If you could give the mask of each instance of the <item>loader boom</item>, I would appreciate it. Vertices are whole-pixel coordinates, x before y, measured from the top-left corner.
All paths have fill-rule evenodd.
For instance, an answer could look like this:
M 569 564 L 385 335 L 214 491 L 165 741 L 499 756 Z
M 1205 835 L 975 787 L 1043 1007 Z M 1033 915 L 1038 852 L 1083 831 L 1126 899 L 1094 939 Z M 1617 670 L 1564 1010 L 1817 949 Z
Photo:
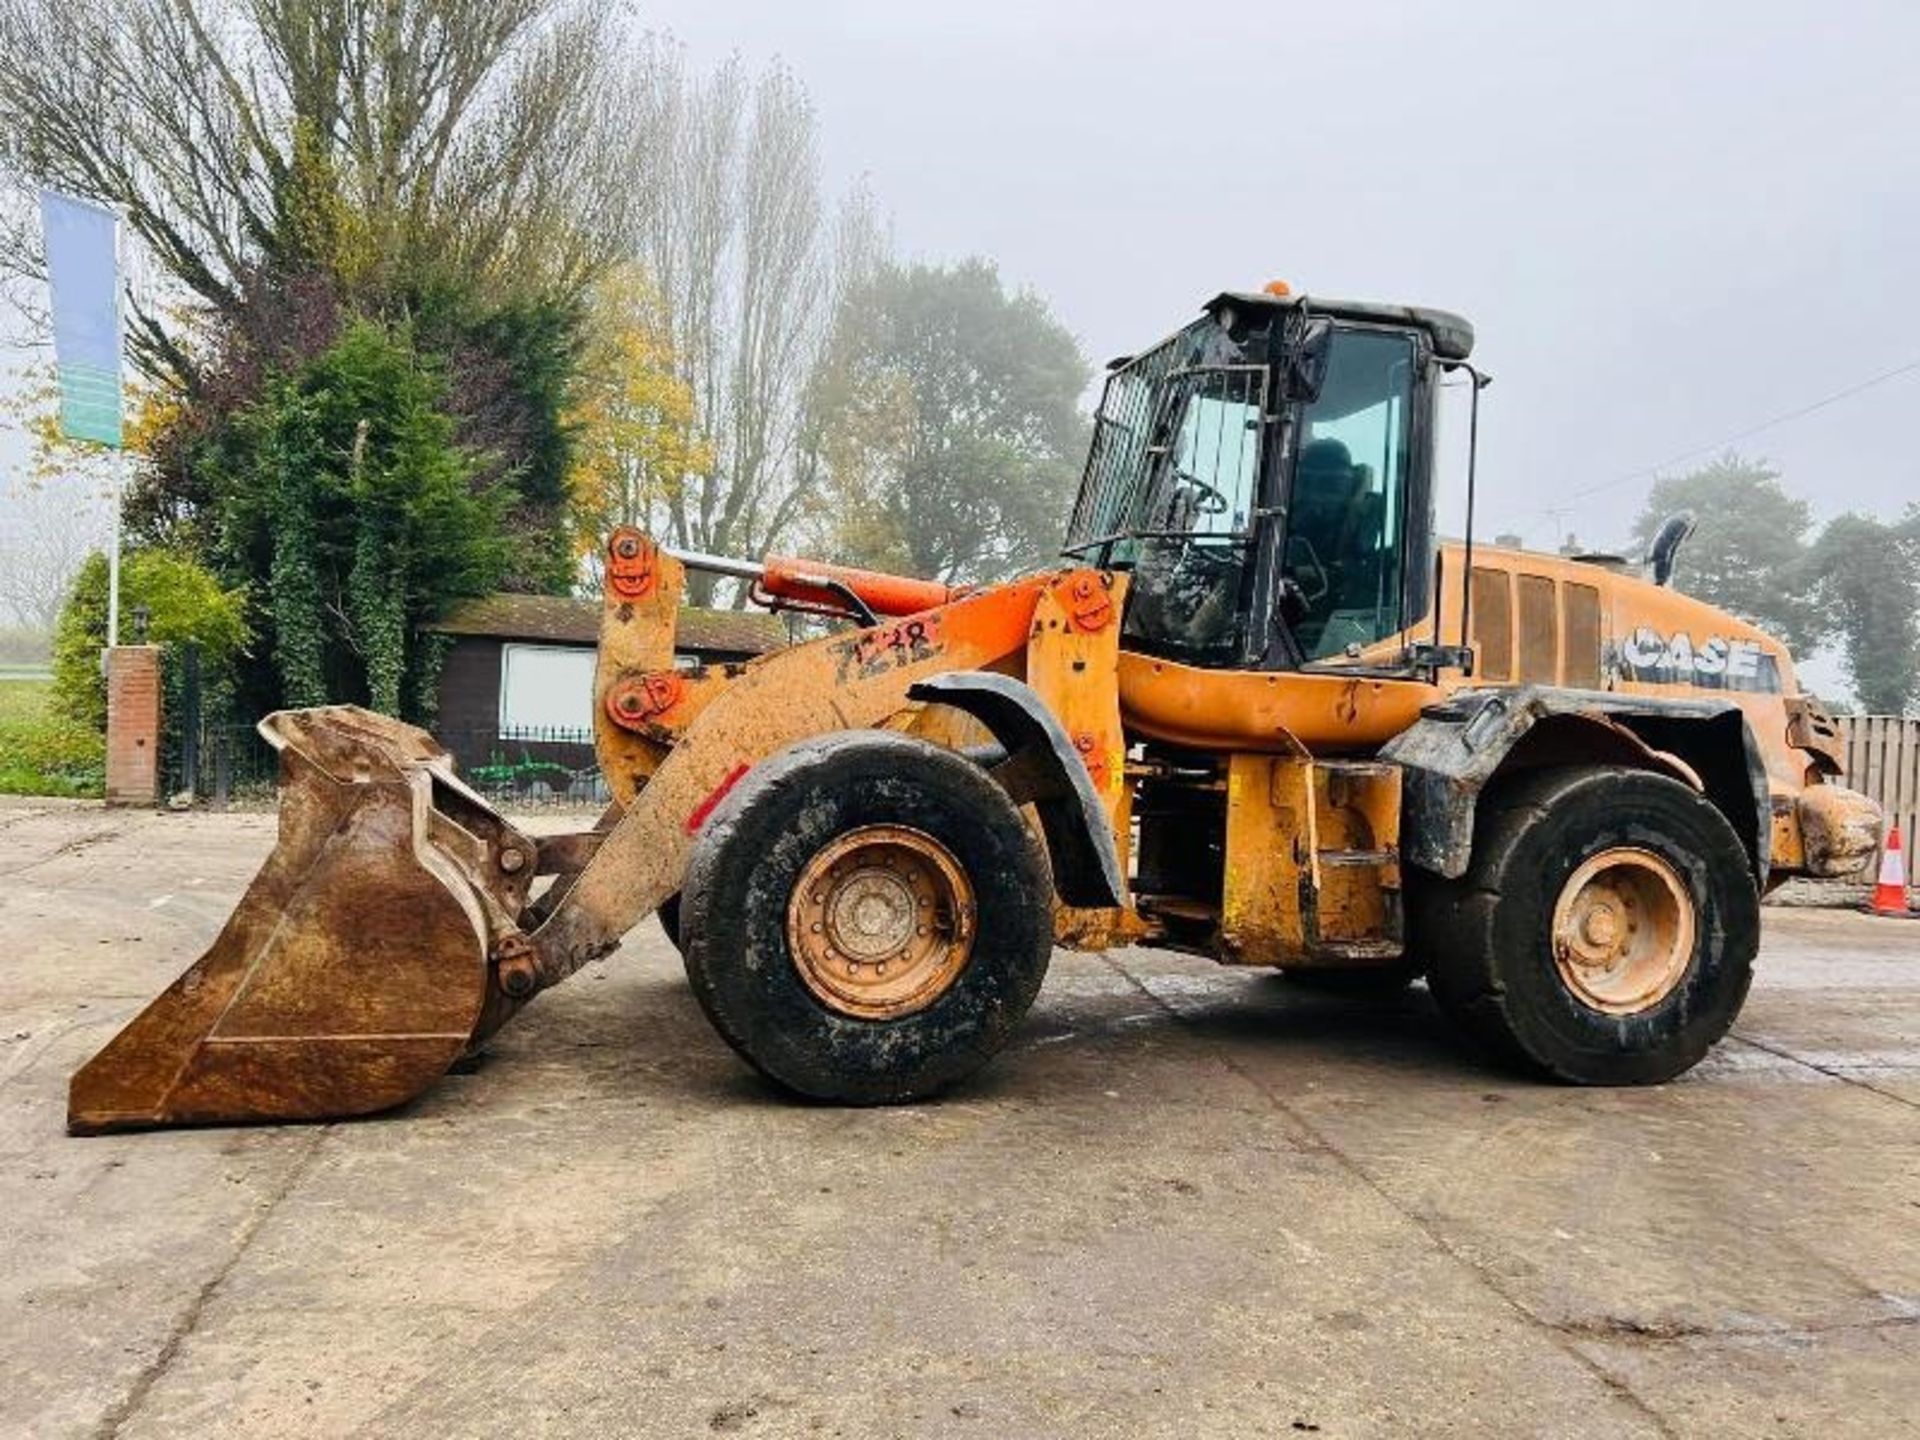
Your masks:
M 932 676 L 1017 663 L 1030 669 L 1029 635 L 1036 623 L 1066 643 L 1103 634 L 1111 648 L 1124 581 L 1094 570 L 1035 576 L 968 594 L 916 615 L 792 647 L 750 664 L 696 715 L 569 889 L 555 911 L 531 936 L 512 938 L 515 957 L 502 971 L 510 988 L 523 995 L 552 984 L 617 946 L 628 930 L 679 888 L 691 840 L 711 811 L 753 766 L 781 748 L 823 728 L 807 697 L 831 694 L 833 729 L 874 727 L 909 708 L 908 690 Z M 1106 735 L 1112 775 L 1120 771 L 1120 729 L 1116 705 Z M 1076 604 L 1083 619 L 1064 631 L 1053 610 L 1071 615 Z M 1075 596 L 1077 590 L 1099 596 L 1097 611 Z

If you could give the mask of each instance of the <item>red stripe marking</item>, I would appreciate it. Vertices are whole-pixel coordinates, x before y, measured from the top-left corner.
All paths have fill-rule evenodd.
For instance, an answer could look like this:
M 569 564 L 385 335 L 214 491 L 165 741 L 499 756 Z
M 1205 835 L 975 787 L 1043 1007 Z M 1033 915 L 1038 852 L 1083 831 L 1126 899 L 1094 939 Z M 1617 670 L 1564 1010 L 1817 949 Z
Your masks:
M 695 835 L 732 788 L 747 774 L 750 767 L 745 761 L 735 765 L 720 783 L 689 816 L 685 824 L 686 833 Z

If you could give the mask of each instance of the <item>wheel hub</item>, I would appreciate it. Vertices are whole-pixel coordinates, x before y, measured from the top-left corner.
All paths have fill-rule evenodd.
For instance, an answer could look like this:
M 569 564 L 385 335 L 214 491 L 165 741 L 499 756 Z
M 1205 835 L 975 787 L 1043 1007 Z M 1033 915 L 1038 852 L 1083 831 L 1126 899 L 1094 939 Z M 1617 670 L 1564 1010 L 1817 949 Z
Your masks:
M 910 883 L 892 870 L 865 868 L 856 870 L 835 887 L 824 912 L 826 941 L 854 959 L 880 961 L 907 945 L 915 930 L 917 899 Z
M 839 1013 L 863 1019 L 894 1019 L 924 1009 L 945 993 L 967 964 L 975 929 L 975 900 L 971 884 L 954 856 L 936 838 L 909 827 L 877 825 L 848 830 L 811 858 L 796 881 L 788 906 L 788 939 L 798 975 L 818 1000 Z
M 1568 879 L 1555 906 L 1552 925 L 1553 954 L 1561 979 L 1580 1002 L 1607 1014 L 1635 1014 L 1658 1004 L 1675 988 L 1691 963 L 1696 926 L 1692 896 L 1679 872 L 1664 856 L 1636 847 L 1616 847 L 1590 857 Z

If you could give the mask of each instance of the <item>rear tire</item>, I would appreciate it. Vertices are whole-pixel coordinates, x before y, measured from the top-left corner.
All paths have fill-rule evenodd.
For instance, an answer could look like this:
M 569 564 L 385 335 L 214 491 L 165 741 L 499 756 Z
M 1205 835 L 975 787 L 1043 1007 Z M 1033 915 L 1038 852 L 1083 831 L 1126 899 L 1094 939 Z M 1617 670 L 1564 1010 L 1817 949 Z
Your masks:
M 1456 882 L 1422 876 L 1413 892 L 1416 942 L 1429 965 L 1429 986 L 1444 1013 L 1471 1037 L 1499 1056 L 1560 1081 L 1600 1085 L 1647 1084 L 1669 1080 L 1697 1063 L 1731 1026 L 1748 992 L 1759 935 L 1759 899 L 1748 855 L 1726 818 L 1698 793 L 1665 776 L 1615 766 L 1538 771 L 1488 793 L 1479 804 L 1471 868 Z
M 1052 949 L 1051 879 L 1036 838 L 1004 791 L 972 762 L 925 741 L 891 732 L 859 730 L 802 741 L 755 767 L 710 817 L 695 844 L 681 898 L 683 953 L 694 995 L 723 1038 L 763 1075 L 803 1096 L 859 1105 L 910 1101 L 936 1092 L 980 1068 L 1005 1044 L 1039 992 Z

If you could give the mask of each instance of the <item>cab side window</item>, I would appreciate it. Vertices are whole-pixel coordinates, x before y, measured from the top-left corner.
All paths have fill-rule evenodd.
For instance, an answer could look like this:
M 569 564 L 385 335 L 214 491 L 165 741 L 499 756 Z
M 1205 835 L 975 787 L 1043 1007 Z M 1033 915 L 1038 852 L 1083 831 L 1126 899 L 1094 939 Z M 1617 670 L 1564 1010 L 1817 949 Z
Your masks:
M 1280 571 L 1296 590 L 1294 635 L 1309 661 L 1347 659 L 1404 629 L 1406 508 L 1416 350 L 1412 338 L 1402 335 L 1343 328 L 1334 333 L 1320 395 L 1301 413 Z

